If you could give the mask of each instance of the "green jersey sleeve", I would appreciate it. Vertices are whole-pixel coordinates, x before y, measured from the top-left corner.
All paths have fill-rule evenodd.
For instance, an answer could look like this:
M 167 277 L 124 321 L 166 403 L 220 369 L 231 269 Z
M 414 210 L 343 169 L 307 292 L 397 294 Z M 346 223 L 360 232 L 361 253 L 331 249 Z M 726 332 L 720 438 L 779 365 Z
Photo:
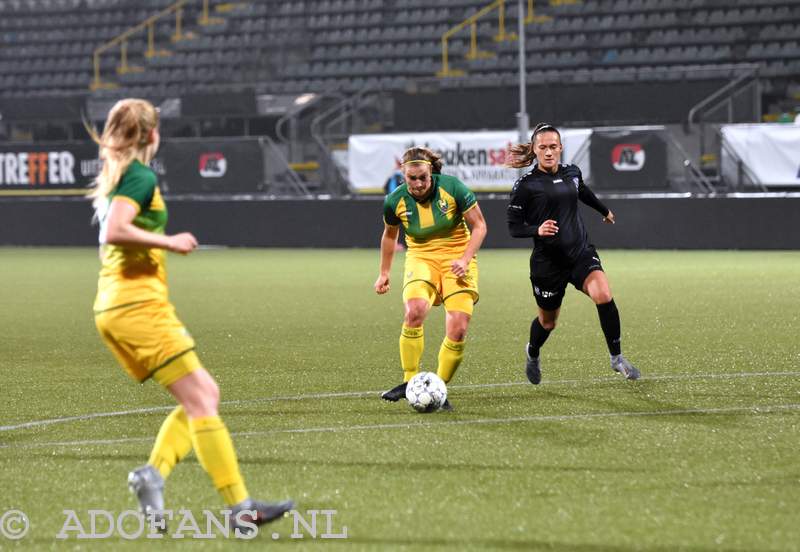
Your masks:
M 390 194 L 385 197 L 383 208 L 383 218 L 385 223 L 392 226 L 399 226 L 402 222 L 395 212 L 396 208 L 397 202 L 394 198 L 395 194 Z
M 460 212 L 464 213 L 474 206 L 477 202 L 475 195 L 464 183 L 457 179 L 454 179 L 455 183 L 454 188 L 454 197 Z
M 157 183 L 157 179 L 155 173 L 151 170 L 142 166 L 131 166 L 123 176 L 113 196 L 123 196 L 136 202 L 140 206 L 140 211 L 144 211 L 149 207 L 153 197 Z

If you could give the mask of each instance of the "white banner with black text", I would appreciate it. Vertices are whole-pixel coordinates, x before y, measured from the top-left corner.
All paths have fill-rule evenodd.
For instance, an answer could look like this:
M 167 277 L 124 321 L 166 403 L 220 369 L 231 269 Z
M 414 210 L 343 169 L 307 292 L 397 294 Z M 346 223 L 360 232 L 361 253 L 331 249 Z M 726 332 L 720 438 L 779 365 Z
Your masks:
M 759 184 L 767 187 L 774 186 L 800 186 L 800 124 L 773 124 L 747 124 L 725 125 L 721 129 L 723 143 L 722 154 L 723 176 L 734 184 L 738 182 L 738 176 L 742 170 Z M 738 160 L 742 161 L 742 166 L 738 166 Z
M 411 146 L 424 145 L 442 155 L 444 165 L 442 172 L 459 178 L 473 191 L 503 192 L 509 191 L 518 177 L 518 170 L 504 167 L 506 146 L 519 142 L 517 130 L 503 131 L 447 132 L 352 135 L 349 139 L 348 170 L 351 185 L 355 191 L 366 193 L 384 192 L 384 182 L 399 168 L 403 152 Z M 565 129 L 561 131 L 564 148 L 561 163 L 569 163 L 584 145 L 591 134 L 591 129 Z

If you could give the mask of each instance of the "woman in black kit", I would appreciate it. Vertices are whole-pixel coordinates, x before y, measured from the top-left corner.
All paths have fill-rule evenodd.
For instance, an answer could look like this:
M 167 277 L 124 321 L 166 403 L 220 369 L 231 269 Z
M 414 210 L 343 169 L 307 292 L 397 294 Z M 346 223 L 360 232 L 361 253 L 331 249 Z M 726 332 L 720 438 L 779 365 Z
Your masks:
M 639 378 L 639 371 L 621 354 L 620 339 L 620 317 L 596 249 L 590 242 L 577 206 L 579 200 L 602 214 L 604 222 L 612 224 L 616 221 L 614 215 L 583 182 L 581 171 L 576 165 L 559 164 L 562 148 L 560 133 L 552 125 L 541 123 L 535 127 L 530 143 L 509 146 L 506 165 L 516 168 L 526 167 L 537 161 L 532 170 L 520 178 L 513 187 L 507 212 L 507 220 L 510 233 L 513 237 L 533 238 L 534 246 L 530 261 L 530 277 L 539 313 L 530 326 L 530 340 L 526 349 L 526 375 L 531 383 L 539 384 L 541 380 L 540 349 L 556 325 L 567 284 L 571 283 L 592 299 L 596 306 L 611 357 L 611 368 L 631 381 Z

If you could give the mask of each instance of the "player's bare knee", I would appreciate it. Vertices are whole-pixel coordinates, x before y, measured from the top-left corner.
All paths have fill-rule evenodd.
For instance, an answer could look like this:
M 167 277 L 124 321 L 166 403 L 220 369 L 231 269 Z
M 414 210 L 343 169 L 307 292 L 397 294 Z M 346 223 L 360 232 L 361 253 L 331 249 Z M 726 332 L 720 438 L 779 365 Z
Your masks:
M 208 407 L 216 411 L 218 407 L 220 398 L 220 391 L 218 385 L 215 380 L 211 379 L 206 388 L 206 402 Z
M 467 333 L 467 326 L 465 325 L 462 327 L 448 328 L 447 333 L 447 337 L 452 341 L 459 342 L 464 341 Z
M 557 324 L 557 320 L 544 320 L 540 318 L 540 323 L 544 329 L 548 331 L 552 331 L 556 328 Z
M 183 397 L 182 405 L 190 418 L 204 417 L 217 415 L 218 411 L 219 397 L 219 389 L 215 381 L 211 377 L 209 379 L 194 387 L 191 392 Z
M 612 294 L 611 294 L 610 290 L 606 289 L 596 293 L 592 297 L 593 300 L 597 305 L 609 303 L 613 298 Z
M 406 326 L 411 327 L 418 327 L 422 325 L 425 319 L 427 312 L 428 311 L 424 308 L 413 306 L 409 306 L 406 310 L 405 317 L 404 321 Z

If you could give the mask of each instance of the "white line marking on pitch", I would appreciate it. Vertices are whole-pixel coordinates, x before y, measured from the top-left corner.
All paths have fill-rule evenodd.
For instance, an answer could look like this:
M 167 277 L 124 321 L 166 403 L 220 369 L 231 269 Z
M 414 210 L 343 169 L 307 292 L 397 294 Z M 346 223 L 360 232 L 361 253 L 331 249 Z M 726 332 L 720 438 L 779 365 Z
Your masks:
M 756 415 L 791 410 L 800 410 L 800 404 L 787 404 L 783 405 L 757 405 L 734 407 L 704 408 L 638 412 L 634 411 L 620 412 L 602 412 L 566 415 L 546 415 L 499 418 L 485 418 L 462 420 L 428 421 L 419 417 L 413 418 L 417 420 L 402 423 L 300 428 L 276 429 L 261 431 L 230 433 L 234 437 L 254 437 L 278 434 L 332 433 L 352 431 L 360 431 L 421 428 L 434 429 L 439 426 L 448 426 L 498 424 L 533 422 L 559 422 L 577 420 L 605 419 L 623 417 L 646 417 L 684 415 L 709 415 L 748 412 Z M 70 446 L 88 446 L 113 445 L 152 441 L 153 437 L 136 437 L 130 438 L 35 443 L 0 445 L 0 449 L 19 449 Z
M 10 425 L 0 426 L 0 432 L 24 429 L 78 421 L 83 421 L 107 417 L 114 417 L 161 412 L 166 412 L 174 409 L 175 405 L 169 405 L 108 412 L 94 413 L 25 422 Z M 369 397 L 377 395 L 381 391 L 357 391 L 349 392 L 316 393 L 287 396 L 267 397 L 252 399 L 221 401 L 219 406 L 237 406 L 267 402 Z M 702 379 L 719 379 L 734 378 L 796 376 L 800 375 L 798 371 L 788 371 L 784 372 L 767 372 L 704 374 L 690 374 L 655 376 L 642 377 L 639 381 L 656 381 Z M 610 381 L 620 381 L 618 375 L 598 378 L 545 381 L 541 385 L 564 385 L 602 383 Z M 484 384 L 464 384 L 449 386 L 455 389 L 483 389 L 522 386 L 529 387 L 529 382 L 504 382 Z

